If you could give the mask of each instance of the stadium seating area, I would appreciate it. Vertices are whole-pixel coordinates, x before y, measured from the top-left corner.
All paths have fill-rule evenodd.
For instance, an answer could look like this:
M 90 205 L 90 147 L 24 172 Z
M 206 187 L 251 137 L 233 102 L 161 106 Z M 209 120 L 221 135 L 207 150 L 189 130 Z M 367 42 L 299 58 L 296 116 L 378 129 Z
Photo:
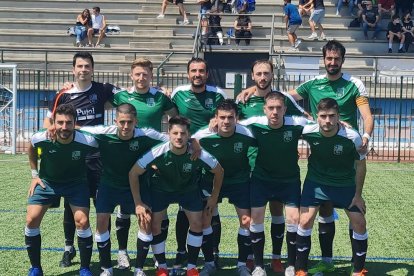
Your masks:
M 109 25 L 117 25 L 121 27 L 120 34 L 109 36 L 105 41 L 107 47 L 93 50 L 97 64 L 96 69 L 102 71 L 127 71 L 130 63 L 137 55 L 148 57 L 158 66 L 170 52 L 176 52 L 165 65 L 165 70 L 169 72 L 184 72 L 186 61 L 193 55 L 194 41 L 193 35 L 197 28 L 199 5 L 194 1 L 187 1 L 185 5 L 190 21 L 190 25 L 178 25 L 181 18 L 175 5 L 169 5 L 164 19 L 157 19 L 160 9 L 162 0 L 122 0 L 118 1 L 102 0 L 98 1 L 86 0 L 71 1 L 67 0 L 40 0 L 36 1 L 16 0 L 0 1 L 0 46 L 2 61 L 18 63 L 20 68 L 34 68 L 44 69 L 45 63 L 46 49 L 48 69 L 70 69 L 72 53 L 78 50 L 74 45 L 74 38 L 67 35 L 66 30 L 75 23 L 76 17 L 84 8 L 100 7 Z M 325 33 L 329 39 L 334 38 L 342 42 L 347 48 L 347 52 L 359 56 L 384 55 L 388 49 L 384 30 L 378 40 L 364 40 L 362 30 L 358 28 L 349 28 L 348 26 L 352 18 L 346 15 L 347 11 L 343 8 L 343 16 L 335 16 L 335 0 L 326 1 Z M 253 39 L 250 47 L 240 47 L 241 51 L 269 52 L 272 21 L 272 14 L 275 14 L 274 51 L 279 52 L 286 51 L 289 47 L 283 21 L 283 0 L 256 0 L 256 11 L 251 16 L 253 24 Z M 299 54 L 319 53 L 324 41 L 307 40 L 310 32 L 306 17 L 303 26 L 297 33 L 303 40 Z M 363 71 L 372 70 L 373 62 L 358 59 L 344 64 L 350 68 L 358 68 Z M 224 32 L 233 25 L 235 15 L 227 14 L 221 19 Z M 234 51 L 234 41 L 230 45 L 216 46 L 213 51 Z M 381 24 L 385 29 L 388 19 L 383 19 Z

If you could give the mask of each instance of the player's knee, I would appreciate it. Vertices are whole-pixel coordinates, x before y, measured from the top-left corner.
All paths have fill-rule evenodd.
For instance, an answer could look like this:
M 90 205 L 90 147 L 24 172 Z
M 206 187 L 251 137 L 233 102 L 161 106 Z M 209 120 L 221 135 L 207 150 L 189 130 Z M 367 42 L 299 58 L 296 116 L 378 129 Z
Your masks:
M 361 214 L 361 218 L 359 217 L 356 218 L 351 220 L 352 228 L 353 230 L 358 233 L 365 233 L 366 231 L 366 221 Z
M 89 228 L 89 221 L 88 216 L 84 215 L 77 215 L 75 219 L 76 228 L 79 229 L 85 229 Z
M 194 232 L 201 232 L 202 230 L 203 225 L 201 220 L 192 219 L 194 220 L 190 221 L 190 230 Z

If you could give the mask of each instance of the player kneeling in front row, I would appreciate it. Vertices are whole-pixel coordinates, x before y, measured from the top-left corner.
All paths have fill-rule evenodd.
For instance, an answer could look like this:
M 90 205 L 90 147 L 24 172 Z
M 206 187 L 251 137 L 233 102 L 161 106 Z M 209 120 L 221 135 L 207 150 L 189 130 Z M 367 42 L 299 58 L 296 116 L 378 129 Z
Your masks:
M 362 140 L 358 132 L 352 129 L 343 127 L 339 124 L 339 109 L 338 104 L 333 98 L 323 98 L 317 106 L 317 120 L 318 124 L 305 126 L 302 137 L 310 144 L 311 154 L 308 159 L 308 170 L 302 192 L 300 214 L 300 221 L 296 239 L 297 249 L 296 276 L 307 275 L 307 264 L 311 246 L 311 234 L 314 220 L 322 202 L 331 201 L 335 207 L 344 209 L 350 220 L 353 230 L 352 246 L 355 250 L 353 254 L 353 271 L 351 275 L 355 276 L 359 275 L 363 276 L 367 272 L 364 268 L 368 244 L 368 237 L 365 217 L 366 207 L 362 195 L 362 190 L 366 173 L 366 163 L 365 156 L 357 151 L 362 144 Z
M 182 206 L 189 220 L 190 227 L 187 238 L 188 258 L 187 275 L 192 276 L 199 275 L 196 267 L 198 255 L 203 241 L 202 222 L 203 205 L 197 181 L 202 167 L 214 174 L 214 181 L 212 195 L 205 208 L 207 212 L 212 212 L 217 202 L 224 174 L 222 167 L 215 158 L 203 149 L 200 156 L 197 160 L 191 160 L 189 138 L 189 120 L 183 117 L 177 116 L 169 119 L 169 137 L 170 141 L 154 147 L 135 163 L 129 174 L 131 188 L 140 186 L 139 178 L 146 170 L 151 169 L 155 170 L 150 180 L 150 192 L 152 204 L 151 210 L 138 198 L 134 198 L 136 207 L 137 216 L 148 220 L 148 214 L 151 213 L 153 238 L 152 243 L 152 250 L 158 263 L 157 276 L 168 276 L 165 254 L 165 240 L 161 232 L 161 223 L 165 216 L 168 206 L 172 203 L 177 203 Z
M 257 145 L 254 137 L 250 130 L 243 126 L 236 124 L 238 112 L 234 100 L 226 99 L 221 102 L 217 107 L 215 113 L 215 117 L 218 127 L 218 132 L 209 131 L 208 127 L 198 131 L 193 137 L 200 141 L 201 146 L 216 157 L 224 169 L 224 178 L 219 197 L 219 203 L 225 196 L 234 205 L 239 219 L 239 227 L 237 239 L 238 247 L 238 262 L 237 264 L 238 274 L 243 276 L 250 275 L 250 271 L 246 268 L 246 263 L 250 250 L 250 233 L 249 229 L 250 221 L 250 173 L 251 169 L 249 164 L 248 153 L 249 147 Z M 211 227 L 211 218 L 208 214 L 204 216 L 203 235 L 203 242 L 202 249 L 205 260 L 205 265 L 199 276 L 205 276 L 212 275 L 217 269 L 214 262 L 213 247 L 213 231 Z M 206 172 L 203 176 L 203 193 L 209 198 L 212 183 L 211 174 Z
M 46 130 L 38 132 L 32 136 L 28 152 L 30 166 L 32 170 L 32 180 L 30 185 L 26 219 L 25 236 L 25 242 L 31 265 L 28 276 L 39 276 L 43 275 L 41 264 L 41 237 L 39 228 L 43 217 L 48 208 L 59 203 L 60 197 L 64 197 L 69 203 L 73 213 L 75 221 L 80 255 L 80 276 L 91 276 L 90 265 L 93 243 L 92 234 L 89 223 L 89 190 L 86 180 L 86 172 L 85 159 L 86 155 L 97 149 L 98 145 L 93 137 L 75 130 L 76 111 L 72 105 L 64 104 L 58 106 L 53 115 L 53 123 L 56 133 L 56 141 L 47 140 Z M 37 171 L 38 164 L 38 149 L 42 149 L 39 174 Z

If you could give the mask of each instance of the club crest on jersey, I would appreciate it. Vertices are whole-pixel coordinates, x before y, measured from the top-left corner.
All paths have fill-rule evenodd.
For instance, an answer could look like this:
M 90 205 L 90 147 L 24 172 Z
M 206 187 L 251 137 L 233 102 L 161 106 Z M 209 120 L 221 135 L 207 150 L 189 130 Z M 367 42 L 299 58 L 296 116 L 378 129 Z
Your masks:
M 132 151 L 137 151 L 139 148 L 139 142 L 137 141 L 131 141 L 129 144 L 129 150 Z
M 188 173 L 191 172 L 192 168 L 192 164 L 190 163 L 185 163 L 184 162 L 183 167 L 182 169 L 184 173 Z
M 333 151 L 334 155 L 342 155 L 343 151 L 343 145 L 336 145 L 335 144 L 334 149 Z
M 205 100 L 205 107 L 210 109 L 213 108 L 213 100 L 209 98 L 208 98 L 206 99 Z
M 79 160 L 81 157 L 81 151 L 73 151 L 72 154 L 72 160 Z
M 147 98 L 146 101 L 147 106 L 151 107 L 155 106 L 155 102 L 154 98 Z
M 239 153 L 242 152 L 243 147 L 243 143 L 241 142 L 236 142 L 238 143 L 234 143 L 234 151 L 235 153 Z
M 293 137 L 293 135 L 292 131 L 284 131 L 283 134 L 283 138 L 284 142 L 288 142 L 292 141 Z
M 91 94 L 89 97 L 90 102 L 94 104 L 97 103 L 98 99 L 97 94 Z
M 336 93 L 336 97 L 339 98 L 343 97 L 345 93 L 345 88 L 343 87 L 339 87 L 341 88 L 337 88 Z

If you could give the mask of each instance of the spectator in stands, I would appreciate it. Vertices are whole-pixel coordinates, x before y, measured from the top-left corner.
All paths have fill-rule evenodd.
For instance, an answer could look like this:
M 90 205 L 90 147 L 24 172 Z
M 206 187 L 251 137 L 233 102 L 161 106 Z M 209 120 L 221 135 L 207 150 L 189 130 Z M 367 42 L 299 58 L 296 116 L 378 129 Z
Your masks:
M 284 0 L 284 20 L 286 24 L 286 27 L 288 39 L 291 45 L 291 50 L 296 50 L 301 42 L 301 40 L 297 38 L 296 31 L 300 26 L 302 24 L 302 20 L 299 14 L 298 8 L 293 4 L 292 5 L 291 0 Z
M 211 13 L 208 18 L 209 34 L 209 38 L 214 40 L 217 38 L 220 45 L 223 45 L 224 42 L 223 37 L 223 31 L 221 25 L 221 19 L 220 12 L 216 7 L 212 7 Z
M 404 53 L 404 48 L 403 50 L 405 40 L 405 36 L 402 29 L 402 24 L 401 26 L 399 15 L 395 14 L 392 18 L 392 19 L 389 23 L 387 28 L 388 48 L 388 53 L 392 53 L 392 44 L 394 40 L 400 42 L 399 47 L 398 53 Z
M 354 0 L 338 0 L 337 5 L 337 9 L 336 14 L 337 16 L 340 15 L 340 11 L 342 8 L 343 4 L 347 4 L 348 6 L 350 15 L 354 17 L 355 16 L 353 12 L 354 6 Z
M 212 8 L 212 4 L 211 0 L 197 0 L 197 3 L 200 4 L 200 14 L 202 15 L 207 13 L 210 12 L 211 8 Z
M 299 0 L 299 13 L 302 17 L 305 16 L 310 16 L 312 14 L 314 5 L 313 4 L 313 0 Z
M 241 39 L 245 39 L 246 46 L 250 46 L 250 40 L 252 36 L 251 30 L 252 28 L 252 23 L 250 17 L 243 12 L 240 12 L 234 23 L 235 34 L 236 40 L 236 45 L 239 46 L 240 42 Z
M 76 46 L 78 47 L 82 47 L 82 41 L 86 38 L 88 29 L 92 26 L 91 16 L 90 13 L 89 9 L 85 9 L 82 13 L 80 13 L 77 17 L 75 28 L 76 38 Z
M 361 18 L 363 11 L 366 10 L 366 5 L 367 3 L 371 3 L 372 4 L 371 0 L 357 0 L 357 4 L 358 10 L 357 14 L 358 18 Z
M 380 16 L 382 19 L 384 15 L 389 14 L 391 18 L 395 13 L 395 1 L 393 0 L 378 0 L 378 11 L 380 15 Z
M 403 18 L 402 27 L 403 33 L 405 37 L 405 52 L 408 52 L 409 48 L 409 46 L 413 43 L 414 39 L 414 31 L 413 22 L 411 19 L 411 15 L 408 11 L 405 16 Z
M 101 47 L 101 42 L 105 36 L 106 28 L 107 24 L 106 23 L 105 17 L 100 12 L 100 8 L 98 7 L 93 7 L 92 12 L 91 18 L 92 22 L 92 28 L 89 28 L 87 32 L 89 42 L 87 46 L 92 47 L 94 47 L 92 42 L 94 34 L 98 34 L 98 38 L 95 47 Z
M 163 0 L 162 6 L 161 9 L 161 13 L 156 17 L 159 19 L 163 19 L 165 16 L 166 9 L 169 3 L 172 3 L 178 6 L 180 14 L 184 17 L 183 18 L 182 24 L 185 25 L 189 24 L 189 21 L 187 17 L 186 11 L 184 5 L 184 0 Z
M 312 33 L 308 38 L 311 39 L 318 39 L 318 36 L 316 30 L 317 26 L 321 33 L 320 35 L 320 40 L 325 40 L 326 38 L 322 24 L 323 20 L 325 16 L 325 10 L 324 1 L 322 0 L 314 0 L 314 9 L 309 19 L 309 22 Z
M 372 2 L 368 1 L 366 4 L 366 8 L 362 13 L 362 22 L 364 35 L 365 39 L 368 39 L 368 32 L 369 28 L 374 29 L 374 34 L 372 38 L 373 39 L 377 39 L 378 35 L 381 30 L 379 23 L 380 18 L 379 14 L 377 10 L 373 8 Z

